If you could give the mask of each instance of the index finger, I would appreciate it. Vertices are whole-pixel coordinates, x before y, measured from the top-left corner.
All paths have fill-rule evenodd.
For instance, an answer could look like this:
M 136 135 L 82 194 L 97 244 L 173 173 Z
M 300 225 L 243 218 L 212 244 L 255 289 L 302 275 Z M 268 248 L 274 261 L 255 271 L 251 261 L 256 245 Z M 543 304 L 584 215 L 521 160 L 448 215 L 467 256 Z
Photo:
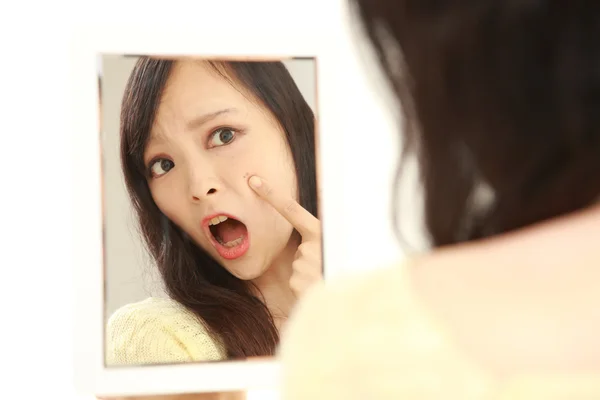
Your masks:
M 304 239 L 320 237 L 320 221 L 304 208 L 292 197 L 281 194 L 276 190 L 265 180 L 256 176 L 252 176 L 249 180 L 250 187 L 264 200 L 276 209 L 282 216 L 288 220 Z

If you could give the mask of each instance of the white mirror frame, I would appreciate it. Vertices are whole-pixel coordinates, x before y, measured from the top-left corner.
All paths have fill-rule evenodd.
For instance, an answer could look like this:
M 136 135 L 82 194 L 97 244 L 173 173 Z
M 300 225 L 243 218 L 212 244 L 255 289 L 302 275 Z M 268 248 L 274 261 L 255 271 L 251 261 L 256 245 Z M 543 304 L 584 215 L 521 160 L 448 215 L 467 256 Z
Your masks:
M 339 132 L 350 126 L 345 110 L 340 108 L 337 100 L 342 97 L 345 83 L 337 75 L 344 65 L 334 41 L 335 35 L 319 27 L 329 25 L 317 23 L 309 29 L 294 29 L 293 23 L 288 30 L 253 29 L 232 30 L 231 35 L 223 27 L 223 21 L 204 18 L 198 25 L 177 27 L 172 24 L 147 27 L 125 25 L 125 27 L 108 26 L 82 27 L 73 37 L 71 66 L 73 109 L 72 143 L 74 168 L 75 274 L 75 382 L 79 392 L 99 396 L 207 392 L 270 388 L 278 387 L 279 366 L 276 360 L 260 361 L 181 364 L 170 366 L 121 367 L 106 368 L 104 364 L 104 283 L 102 215 L 101 160 L 98 107 L 97 62 L 99 54 L 115 54 L 212 57 L 236 57 L 254 59 L 260 56 L 271 58 L 316 57 L 318 144 L 317 148 L 320 215 L 323 223 L 325 280 L 341 274 L 346 247 L 339 230 L 344 230 L 344 213 L 341 205 L 345 200 L 342 186 L 344 170 L 342 135 L 353 132 Z

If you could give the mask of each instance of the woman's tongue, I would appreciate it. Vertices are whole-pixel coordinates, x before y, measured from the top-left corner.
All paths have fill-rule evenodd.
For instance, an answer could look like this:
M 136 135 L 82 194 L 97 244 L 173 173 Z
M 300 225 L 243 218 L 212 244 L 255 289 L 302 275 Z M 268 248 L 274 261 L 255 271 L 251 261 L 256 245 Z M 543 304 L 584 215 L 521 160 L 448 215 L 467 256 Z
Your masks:
M 240 244 L 244 235 L 247 233 L 247 229 L 243 223 L 230 219 L 221 223 L 216 226 L 216 234 L 217 238 L 221 244 L 228 245 L 231 247 Z

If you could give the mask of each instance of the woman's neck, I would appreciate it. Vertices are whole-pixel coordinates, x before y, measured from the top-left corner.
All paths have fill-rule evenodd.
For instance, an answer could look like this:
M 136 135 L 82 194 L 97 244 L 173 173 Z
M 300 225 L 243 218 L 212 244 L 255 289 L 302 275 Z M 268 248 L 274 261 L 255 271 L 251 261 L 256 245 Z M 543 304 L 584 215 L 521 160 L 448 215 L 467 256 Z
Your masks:
M 252 281 L 259 291 L 258 295 L 262 298 L 275 320 L 276 325 L 278 329 L 287 318 L 296 301 L 296 297 L 293 294 L 290 288 L 289 283 L 292 273 L 292 265 L 300 240 L 295 232 L 283 252 L 276 258 L 264 274 Z

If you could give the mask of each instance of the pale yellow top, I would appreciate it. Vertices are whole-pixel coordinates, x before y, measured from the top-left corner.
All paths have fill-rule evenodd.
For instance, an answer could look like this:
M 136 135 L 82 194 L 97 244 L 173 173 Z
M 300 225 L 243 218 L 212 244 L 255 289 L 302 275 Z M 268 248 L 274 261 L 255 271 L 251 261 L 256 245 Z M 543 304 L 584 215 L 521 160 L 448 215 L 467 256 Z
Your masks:
M 107 366 L 128 365 L 161 364 L 207 361 L 217 361 L 226 359 L 225 352 L 218 342 L 211 337 L 200 319 L 181 305 L 173 300 L 161 298 L 149 298 L 143 301 L 127 305 L 116 311 L 110 318 L 107 325 L 106 344 Z
M 283 371 L 282 400 L 355 400 L 375 399 L 379 400 L 426 399 L 497 400 L 600 399 L 600 373 L 594 375 L 524 376 L 501 382 L 496 381 L 486 374 L 485 370 L 467 358 L 450 340 L 417 301 L 406 278 L 406 267 L 396 267 L 377 271 L 366 275 L 316 286 L 302 300 L 284 333 L 280 350 Z

